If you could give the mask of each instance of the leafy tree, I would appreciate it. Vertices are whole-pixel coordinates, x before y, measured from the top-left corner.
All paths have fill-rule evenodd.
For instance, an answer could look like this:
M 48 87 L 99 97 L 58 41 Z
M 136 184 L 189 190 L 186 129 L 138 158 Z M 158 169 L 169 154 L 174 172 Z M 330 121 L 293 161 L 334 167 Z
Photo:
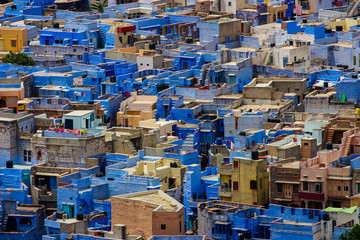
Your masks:
M 92 10 L 95 10 L 101 13 L 105 12 L 104 11 L 104 8 L 108 6 L 107 5 L 108 0 L 104 0 L 103 2 L 99 2 L 95 4 L 90 4 L 90 8 L 91 6 Z
M 358 224 L 356 224 L 351 230 L 347 230 L 346 232 L 340 235 L 339 240 L 356 240 L 360 239 L 360 225 Z
M 7 63 L 24 66 L 35 66 L 35 62 L 33 58 L 24 53 L 15 53 L 11 51 L 3 57 L 2 60 L 3 63 Z

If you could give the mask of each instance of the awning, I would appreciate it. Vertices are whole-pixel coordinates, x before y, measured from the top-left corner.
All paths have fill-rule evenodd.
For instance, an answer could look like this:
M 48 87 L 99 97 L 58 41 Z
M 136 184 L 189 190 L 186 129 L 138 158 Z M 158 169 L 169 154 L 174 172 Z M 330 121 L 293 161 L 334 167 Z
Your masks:
M 224 225 L 229 225 L 232 223 L 230 222 L 226 222 L 216 221 L 215 224 Z
M 355 207 L 347 208 L 339 208 L 329 207 L 325 209 L 324 210 L 324 211 L 329 212 L 342 212 L 352 214 L 355 210 L 356 212 L 357 206 L 353 206 Z
M 290 184 L 300 184 L 300 182 L 286 181 L 275 181 L 275 183 L 279 183 Z

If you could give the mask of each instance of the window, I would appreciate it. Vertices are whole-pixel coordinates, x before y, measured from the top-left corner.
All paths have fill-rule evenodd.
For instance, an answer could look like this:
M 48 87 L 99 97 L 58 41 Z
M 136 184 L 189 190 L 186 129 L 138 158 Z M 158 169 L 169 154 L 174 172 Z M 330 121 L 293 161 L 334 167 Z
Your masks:
M 356 65 L 356 56 L 353 56 L 353 65 Z
M 291 215 L 295 215 L 295 208 L 291 208 Z
M 341 191 L 341 186 L 338 186 L 338 191 Z
M 17 44 L 16 40 L 11 40 L 11 47 L 16 48 Z
M 252 189 L 256 190 L 257 188 L 257 184 L 255 180 L 251 180 L 250 183 L 250 189 Z
M 303 189 L 304 191 L 308 191 L 308 182 L 303 182 Z
M 238 168 L 238 161 L 234 161 L 234 168 Z
M 309 144 L 306 142 L 303 144 L 306 146 Z
M 343 188 L 345 189 L 343 190 L 347 192 L 348 190 L 348 186 L 344 186 Z
M 358 192 L 359 194 L 360 192 L 360 183 L 357 184 Z
M 233 190 L 236 191 L 238 190 L 238 182 L 235 182 L 234 180 L 233 185 Z
M 182 231 L 182 227 L 181 222 L 180 220 L 179 225 L 180 233 Z
M 322 187 L 321 183 L 315 183 L 315 192 L 317 193 L 321 193 L 322 191 Z
M 74 47 L 73 52 L 76 52 L 78 50 L 75 48 Z
M 149 64 L 146 65 L 149 66 Z
M 47 104 L 51 104 L 51 99 L 47 99 Z
M 27 162 L 31 162 L 31 151 L 25 150 L 24 151 L 24 161 Z
M 192 119 L 192 114 L 188 114 L 188 119 Z
M 293 193 L 298 193 L 298 185 L 294 184 L 296 185 L 293 185 Z
M 231 6 L 232 5 L 231 2 L 228 2 L 228 6 Z
M 166 224 L 161 224 L 161 230 L 166 230 Z
M 282 192 L 282 184 L 277 184 L 277 192 L 280 193 Z

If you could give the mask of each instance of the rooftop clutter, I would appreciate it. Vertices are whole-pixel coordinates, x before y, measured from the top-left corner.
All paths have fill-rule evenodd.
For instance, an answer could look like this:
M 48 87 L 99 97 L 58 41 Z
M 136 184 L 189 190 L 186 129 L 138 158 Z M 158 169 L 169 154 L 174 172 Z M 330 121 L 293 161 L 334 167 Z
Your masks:
M 348 230 L 357 229 L 360 198 L 360 98 L 359 87 L 360 54 L 359 1 L 238 0 L 140 1 L 128 0 L 94 1 L 75 0 L 16 0 L 0 3 L 0 56 L 3 60 L 0 69 L 0 239 L 16 238 L 56 240 L 69 239 L 271 239 L 344 239 Z

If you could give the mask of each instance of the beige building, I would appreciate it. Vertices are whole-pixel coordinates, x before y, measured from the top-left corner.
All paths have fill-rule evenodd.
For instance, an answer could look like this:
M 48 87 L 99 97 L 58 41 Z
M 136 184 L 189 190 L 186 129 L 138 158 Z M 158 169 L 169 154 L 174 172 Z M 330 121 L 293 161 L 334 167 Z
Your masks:
M 146 239 L 148 239 L 153 235 L 183 235 L 185 231 L 184 224 L 184 209 L 182 204 L 160 190 L 149 191 L 117 196 L 111 198 L 111 205 L 112 227 L 116 224 L 126 224 L 127 228 L 129 234 L 142 236 Z
M 128 98 L 121 103 L 119 111 L 117 114 L 117 125 L 122 126 L 130 126 L 136 128 L 141 120 L 145 120 L 152 119 L 155 115 L 156 104 L 157 100 L 157 96 L 139 96 L 135 93 L 132 93 L 132 96 Z
M 307 81 L 304 77 L 303 79 L 299 78 L 256 78 L 247 85 L 243 87 L 243 97 L 247 99 L 261 99 L 268 100 L 283 99 L 284 94 L 290 93 L 294 93 L 297 95 L 299 104 L 302 101 L 306 93 L 307 87 Z
M 136 166 L 131 168 L 126 168 L 122 170 L 128 171 L 129 175 L 133 175 L 151 177 L 156 177 L 160 179 L 161 187 L 160 189 L 163 191 L 170 189 L 178 188 L 182 188 L 183 182 L 185 175 L 187 167 L 185 166 L 181 166 L 181 161 L 179 160 L 171 159 L 167 158 L 163 158 L 163 159 L 155 161 L 142 161 L 138 162 Z

